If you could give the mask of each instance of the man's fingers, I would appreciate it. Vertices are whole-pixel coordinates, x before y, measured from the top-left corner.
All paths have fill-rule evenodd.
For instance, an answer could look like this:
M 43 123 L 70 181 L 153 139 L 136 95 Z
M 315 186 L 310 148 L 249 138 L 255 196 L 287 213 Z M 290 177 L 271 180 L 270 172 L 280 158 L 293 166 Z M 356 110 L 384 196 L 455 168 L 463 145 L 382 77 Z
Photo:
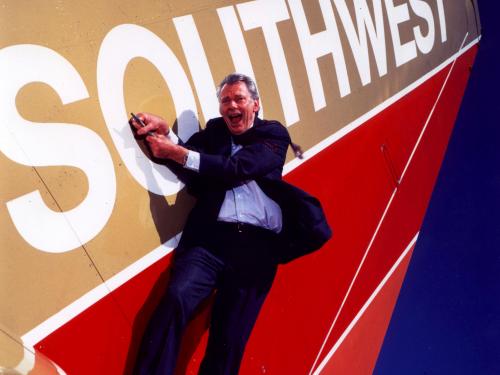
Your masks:
M 139 135 L 143 135 L 149 133 L 147 132 L 151 132 L 153 133 L 156 131 L 157 127 L 152 124 L 148 124 L 147 126 L 141 127 L 137 130 L 137 134 Z
M 160 117 L 152 114 L 146 113 L 138 113 L 135 115 L 137 118 L 132 117 L 129 121 L 132 126 L 136 129 L 138 135 L 143 135 L 149 132 L 154 133 L 158 135 L 160 134 L 164 135 L 168 134 L 169 130 L 168 124 Z
M 138 136 L 139 135 L 143 135 L 148 133 L 149 132 L 155 132 L 158 127 L 158 125 L 148 119 L 144 114 L 140 113 L 130 118 L 129 122 L 137 131 Z
M 137 122 L 132 116 L 129 120 L 129 124 L 135 128 L 137 130 L 141 128 L 141 125 L 138 123 Z
M 138 134 L 142 134 L 141 130 L 144 126 L 143 127 L 144 121 L 144 120 L 137 115 L 135 116 L 137 117 L 132 116 L 129 120 L 129 124 L 134 127 L 137 131 Z M 143 123 L 139 122 L 136 118 L 136 117 L 142 121 Z
M 146 140 L 148 143 L 152 153 L 155 157 L 164 158 L 169 158 L 175 145 L 166 137 L 162 135 L 156 136 L 146 136 Z

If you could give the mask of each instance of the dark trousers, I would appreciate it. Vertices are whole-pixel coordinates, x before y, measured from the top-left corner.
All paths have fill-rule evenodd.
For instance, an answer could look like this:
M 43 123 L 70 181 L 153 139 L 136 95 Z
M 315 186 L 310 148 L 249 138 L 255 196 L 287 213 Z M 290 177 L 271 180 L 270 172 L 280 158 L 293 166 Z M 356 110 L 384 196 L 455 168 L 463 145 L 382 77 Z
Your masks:
M 259 312 L 272 284 L 276 271 L 276 263 L 271 259 L 276 237 L 272 232 L 251 226 L 240 226 L 220 223 L 215 226 L 213 234 L 204 244 L 179 249 L 175 255 L 170 282 L 165 294 L 153 315 L 143 338 L 134 374 L 141 375 L 173 375 L 184 329 L 201 303 L 209 297 L 216 290 L 212 311 L 207 349 L 199 370 L 199 375 L 237 375 L 246 344 Z

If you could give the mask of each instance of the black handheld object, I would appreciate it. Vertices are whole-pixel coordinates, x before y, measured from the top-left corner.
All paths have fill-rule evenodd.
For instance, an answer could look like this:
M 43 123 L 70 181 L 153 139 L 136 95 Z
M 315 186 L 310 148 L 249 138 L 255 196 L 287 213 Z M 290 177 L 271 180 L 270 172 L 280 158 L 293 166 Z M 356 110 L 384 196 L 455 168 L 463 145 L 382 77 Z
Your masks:
M 130 113 L 133 119 L 143 127 L 145 127 L 146 126 L 143 121 L 132 112 Z M 148 130 L 147 135 L 155 137 L 157 135 L 154 133 L 149 131 Z

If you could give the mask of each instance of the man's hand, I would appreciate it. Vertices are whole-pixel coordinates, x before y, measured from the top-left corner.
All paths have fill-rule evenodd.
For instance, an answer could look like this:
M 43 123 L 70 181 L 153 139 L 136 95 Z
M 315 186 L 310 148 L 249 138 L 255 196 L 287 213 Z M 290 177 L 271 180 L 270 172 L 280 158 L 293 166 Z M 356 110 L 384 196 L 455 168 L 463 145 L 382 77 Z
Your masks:
M 132 117 L 128 122 L 136 129 L 137 135 L 144 135 L 150 132 L 156 135 L 162 135 L 164 136 L 168 134 L 170 130 L 168 125 L 166 121 L 162 118 L 158 116 L 148 113 L 138 113 L 136 116 L 143 121 L 145 125 L 144 127 L 139 123 Z
M 149 135 L 145 138 L 150 147 L 152 153 L 156 158 L 169 159 L 173 160 L 184 166 L 189 151 L 185 148 L 176 144 L 167 136 L 170 131 L 168 124 L 163 118 L 149 113 L 138 113 L 136 116 L 143 122 L 145 126 L 143 126 L 132 117 L 128 122 L 136 129 L 137 135 Z
M 188 153 L 187 149 L 172 142 L 169 138 L 164 135 L 146 136 L 146 140 L 149 144 L 151 151 L 155 157 L 160 158 L 166 159 L 170 159 L 175 161 L 184 166 Z

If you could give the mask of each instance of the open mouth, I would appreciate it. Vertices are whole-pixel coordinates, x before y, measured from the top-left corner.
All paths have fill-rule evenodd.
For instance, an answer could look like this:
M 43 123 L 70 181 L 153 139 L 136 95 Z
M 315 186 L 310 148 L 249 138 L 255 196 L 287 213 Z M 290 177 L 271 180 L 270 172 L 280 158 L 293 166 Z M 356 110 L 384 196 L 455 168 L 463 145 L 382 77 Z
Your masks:
M 240 113 L 231 113 L 233 114 L 229 114 L 228 117 L 230 121 L 232 124 L 236 124 L 240 122 L 242 118 L 242 114 Z

